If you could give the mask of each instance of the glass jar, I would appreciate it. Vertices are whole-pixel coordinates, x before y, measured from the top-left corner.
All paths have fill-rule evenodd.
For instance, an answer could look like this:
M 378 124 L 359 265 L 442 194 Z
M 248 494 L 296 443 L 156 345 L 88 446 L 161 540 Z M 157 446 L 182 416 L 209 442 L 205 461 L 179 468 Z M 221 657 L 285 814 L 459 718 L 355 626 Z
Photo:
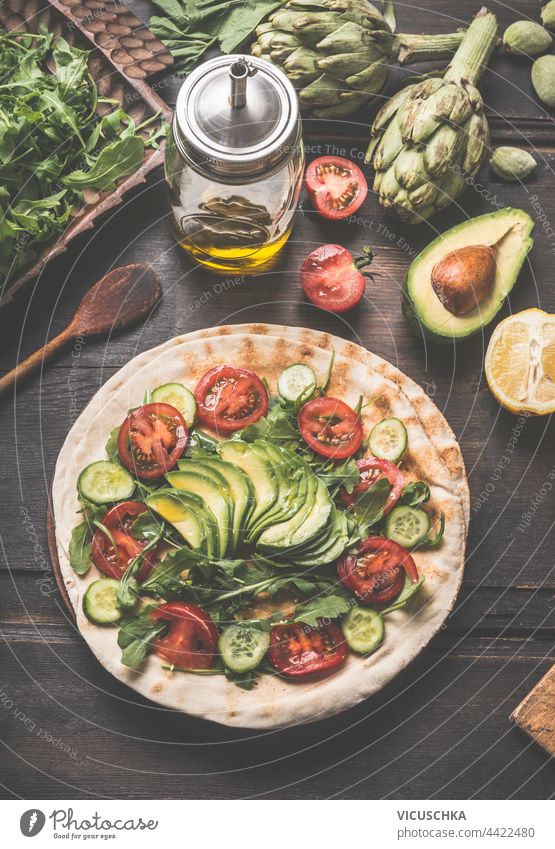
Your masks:
M 173 229 L 180 245 L 200 263 L 225 271 L 248 272 L 269 261 L 286 242 L 291 232 L 304 170 L 304 153 L 296 94 L 287 77 L 273 65 L 256 57 L 223 56 L 205 63 L 190 74 L 180 91 L 166 148 L 166 178 L 170 191 Z

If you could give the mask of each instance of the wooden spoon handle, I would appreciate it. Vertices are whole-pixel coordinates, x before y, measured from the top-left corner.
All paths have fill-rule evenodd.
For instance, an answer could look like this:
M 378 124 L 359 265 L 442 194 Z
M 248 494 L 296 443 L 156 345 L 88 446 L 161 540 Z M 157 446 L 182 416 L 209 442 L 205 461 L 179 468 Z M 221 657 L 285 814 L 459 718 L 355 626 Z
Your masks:
M 23 380 L 40 368 L 43 362 L 50 358 L 64 346 L 74 338 L 74 333 L 71 326 L 67 328 L 41 348 L 35 352 L 0 379 L 0 396 L 9 391 L 14 385 L 17 380 Z

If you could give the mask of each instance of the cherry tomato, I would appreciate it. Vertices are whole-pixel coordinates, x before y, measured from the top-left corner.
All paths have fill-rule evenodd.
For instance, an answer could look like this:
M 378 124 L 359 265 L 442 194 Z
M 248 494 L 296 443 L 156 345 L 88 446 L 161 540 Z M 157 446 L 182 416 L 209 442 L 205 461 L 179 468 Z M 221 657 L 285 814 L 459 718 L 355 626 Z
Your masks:
M 169 622 L 169 630 L 166 636 L 157 638 L 153 645 L 154 651 L 168 661 L 171 665 L 184 669 L 209 669 L 216 666 L 218 634 L 217 629 L 212 619 L 206 612 L 196 605 L 182 602 L 169 602 L 157 606 L 151 613 L 152 620 L 164 620 Z
M 141 551 L 148 544 L 148 540 L 139 540 L 132 536 L 130 532 L 134 519 L 148 509 L 145 504 L 133 501 L 125 501 L 111 508 L 104 516 L 101 523 L 110 531 L 116 547 L 100 529 L 95 530 L 92 538 L 91 553 L 93 561 L 99 570 L 110 577 L 118 580 L 122 577 L 130 563 Z M 157 554 L 152 550 L 146 554 L 137 575 L 138 582 L 145 579 L 151 571 Z
M 327 244 L 319 247 L 309 254 L 301 268 L 301 284 L 307 298 L 318 307 L 337 313 L 341 313 L 351 309 L 359 303 L 366 289 L 365 276 L 373 277 L 369 273 L 359 270 L 372 262 L 372 252 L 370 248 L 364 248 L 365 255 L 357 259 L 346 249 L 336 244 Z
M 121 426 L 118 437 L 118 453 L 125 467 L 139 478 L 152 479 L 160 477 L 173 468 L 185 449 L 188 437 L 188 430 L 184 418 L 176 408 L 166 403 L 152 403 L 140 407 L 130 413 Z
M 200 380 L 194 392 L 199 418 L 204 424 L 217 431 L 232 432 L 243 428 L 257 421 L 266 414 L 269 404 L 268 393 L 263 383 L 254 373 L 247 369 L 223 365 L 209 370 Z
M 292 677 L 297 677 L 331 670 L 342 665 L 348 656 L 348 648 L 341 630 L 334 623 L 322 624 L 317 628 L 313 628 L 301 622 L 296 622 L 272 627 L 268 656 L 272 664 L 281 674 Z
M 384 515 L 390 512 L 397 502 L 403 489 L 404 479 L 401 470 L 393 463 L 387 460 L 371 457 L 358 460 L 357 465 L 360 471 L 361 481 L 354 486 L 352 493 L 348 493 L 344 486 L 340 488 L 340 496 L 343 503 L 346 507 L 353 507 L 361 495 L 368 490 L 378 481 L 385 478 L 391 485 L 391 490 L 384 509 Z
M 356 164 L 345 158 L 336 156 L 325 156 L 313 160 L 307 168 L 305 178 L 306 186 L 315 210 L 323 217 L 329 220 L 337 220 L 346 218 L 358 210 L 366 198 L 368 191 L 367 181 L 362 171 Z
M 343 584 L 354 593 L 363 605 L 384 604 L 395 598 L 403 590 L 405 571 L 411 581 L 418 582 L 418 574 L 415 563 L 410 553 L 400 545 L 383 537 L 375 536 L 363 540 L 356 555 L 343 555 L 338 562 L 338 575 Z
M 349 457 L 358 451 L 362 443 L 363 431 L 361 420 L 354 410 L 341 400 L 327 397 L 319 397 L 308 402 L 301 407 L 298 416 L 298 423 L 301 434 L 306 443 L 317 453 L 328 458 L 337 459 Z

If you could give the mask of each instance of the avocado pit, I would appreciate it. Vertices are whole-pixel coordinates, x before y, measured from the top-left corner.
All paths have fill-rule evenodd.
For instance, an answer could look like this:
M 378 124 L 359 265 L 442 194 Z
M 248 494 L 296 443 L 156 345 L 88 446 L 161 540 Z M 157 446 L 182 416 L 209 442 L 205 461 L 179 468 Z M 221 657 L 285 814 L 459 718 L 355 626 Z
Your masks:
M 432 270 L 431 279 L 433 290 L 444 307 L 455 316 L 461 316 L 475 309 L 492 291 L 496 273 L 496 246 L 474 245 L 458 249 L 449 253 L 436 263 Z

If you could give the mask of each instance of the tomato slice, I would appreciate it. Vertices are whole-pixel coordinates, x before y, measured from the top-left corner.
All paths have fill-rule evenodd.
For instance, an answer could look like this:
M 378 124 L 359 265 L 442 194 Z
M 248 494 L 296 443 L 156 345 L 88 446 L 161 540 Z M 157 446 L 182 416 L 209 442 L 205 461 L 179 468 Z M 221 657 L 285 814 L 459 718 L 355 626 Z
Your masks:
M 362 444 L 363 436 L 363 430 L 360 418 L 351 407 L 339 399 L 324 397 L 319 397 L 308 402 L 301 407 L 298 416 L 298 423 L 301 434 L 306 443 L 317 453 L 325 457 L 336 459 L 346 458 L 357 452 Z
M 130 532 L 133 521 L 148 509 L 144 503 L 133 501 L 125 501 L 111 508 L 104 516 L 101 523 L 109 530 L 115 543 L 115 547 L 107 536 L 99 529 L 95 530 L 92 538 L 91 553 L 93 561 L 99 570 L 108 576 L 117 580 L 121 579 L 130 563 L 142 550 L 148 544 L 148 540 L 139 540 L 132 536 Z M 154 564 L 157 553 L 153 550 L 146 554 L 137 575 L 137 581 L 142 581 L 148 576 Z
M 301 622 L 295 622 L 272 627 L 268 656 L 272 664 L 281 674 L 292 677 L 298 677 L 331 670 L 341 666 L 348 656 L 348 648 L 341 630 L 333 623 L 322 624 L 317 628 L 313 628 Z
M 419 578 L 415 563 L 410 553 L 400 545 L 386 538 L 375 536 L 363 540 L 356 555 L 343 555 L 338 562 L 338 575 L 343 584 L 354 593 L 363 605 L 382 604 L 388 603 L 400 593 L 404 585 L 405 572 L 410 580 L 416 583 Z
M 257 421 L 266 414 L 269 404 L 268 392 L 260 379 L 250 370 L 232 366 L 223 365 L 214 368 L 205 373 L 198 383 L 194 392 L 199 420 L 216 431 L 233 432 Z
M 218 634 L 216 626 L 211 618 L 206 612 L 196 605 L 182 602 L 169 602 L 157 606 L 151 613 L 152 620 L 166 620 L 169 624 L 168 633 L 154 642 L 153 647 L 154 651 L 168 661 L 171 665 L 184 669 L 209 669 L 216 666 Z
M 353 489 L 352 493 L 348 493 L 344 486 L 340 488 L 340 496 L 343 503 L 347 508 L 354 507 L 359 497 L 381 479 L 387 479 L 391 485 L 391 490 L 384 509 L 384 515 L 390 512 L 399 499 L 404 483 L 403 474 L 397 465 L 387 460 L 372 457 L 362 459 L 356 462 L 361 474 L 361 480 Z
M 370 248 L 364 248 L 365 255 L 357 259 L 345 248 L 335 244 L 327 244 L 317 248 L 308 255 L 301 268 L 301 284 L 307 298 L 318 307 L 337 313 L 341 313 L 351 309 L 357 305 L 363 296 L 366 287 L 365 276 L 373 276 L 360 270 L 372 262 L 372 252 Z
M 366 198 L 368 191 L 367 181 L 362 171 L 356 164 L 345 158 L 336 156 L 325 156 L 313 160 L 307 168 L 305 178 L 306 186 L 314 208 L 323 217 L 329 220 L 337 220 L 347 218 L 358 210 Z
M 185 450 L 188 437 L 187 425 L 181 413 L 172 405 L 164 403 L 152 403 L 140 407 L 130 413 L 121 426 L 118 437 L 118 453 L 125 467 L 139 478 L 152 479 L 160 477 L 172 469 Z

